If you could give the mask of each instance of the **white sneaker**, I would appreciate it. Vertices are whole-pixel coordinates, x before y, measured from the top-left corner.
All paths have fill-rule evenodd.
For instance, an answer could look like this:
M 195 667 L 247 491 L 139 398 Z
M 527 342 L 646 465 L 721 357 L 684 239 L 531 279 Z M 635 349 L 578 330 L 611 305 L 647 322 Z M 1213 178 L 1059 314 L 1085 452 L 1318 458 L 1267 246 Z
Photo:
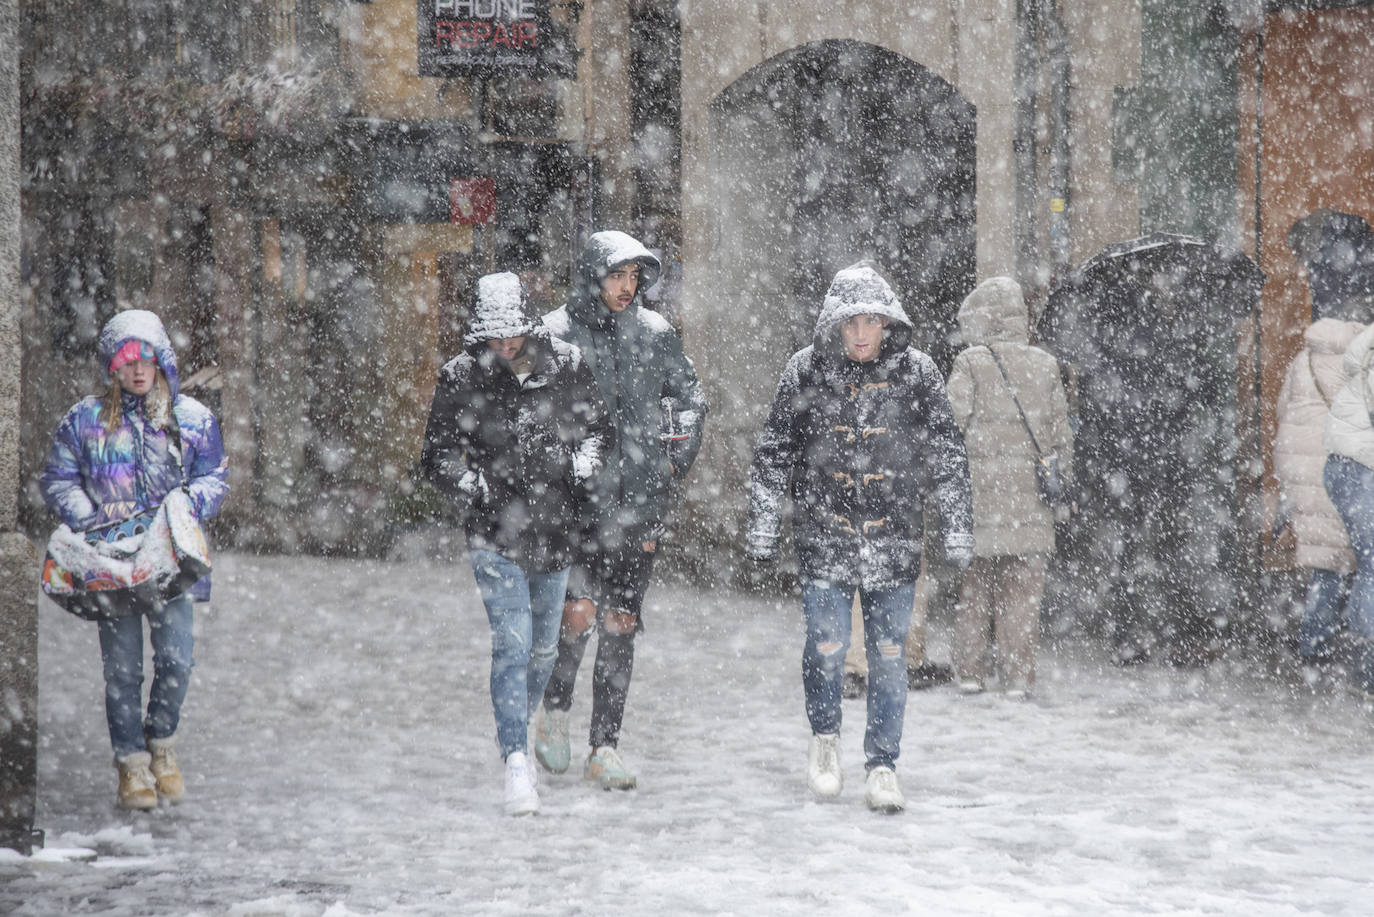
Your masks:
M 569 711 L 546 710 L 541 703 L 536 714 L 535 731 L 535 756 L 538 762 L 551 773 L 560 774 L 566 772 L 570 766 Z
M 839 759 L 839 734 L 824 735 L 813 734 L 809 741 L 807 779 L 808 787 L 819 798 L 835 798 L 842 792 L 843 780 Z
M 872 769 L 867 775 L 865 793 L 865 801 L 872 811 L 893 814 L 903 811 L 905 806 L 905 799 L 900 789 L 895 772 L 891 767 L 880 766 Z
M 505 760 L 505 779 L 504 806 L 506 814 L 515 816 L 538 813 L 540 806 L 538 794 L 532 779 L 532 772 L 524 752 L 512 752 Z

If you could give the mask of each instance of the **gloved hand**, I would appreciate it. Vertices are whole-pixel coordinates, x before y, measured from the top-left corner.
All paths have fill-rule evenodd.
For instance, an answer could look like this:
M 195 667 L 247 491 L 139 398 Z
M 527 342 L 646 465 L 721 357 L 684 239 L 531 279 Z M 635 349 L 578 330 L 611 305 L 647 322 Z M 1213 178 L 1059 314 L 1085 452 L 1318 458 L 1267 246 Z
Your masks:
M 459 478 L 456 485 L 459 491 L 466 495 L 475 502 L 484 501 L 489 495 L 489 489 L 484 477 L 481 472 L 473 469 L 468 469 Z
M 949 533 L 945 539 L 945 560 L 951 566 L 961 570 L 969 569 L 974 557 L 974 542 L 972 534 L 962 533 Z

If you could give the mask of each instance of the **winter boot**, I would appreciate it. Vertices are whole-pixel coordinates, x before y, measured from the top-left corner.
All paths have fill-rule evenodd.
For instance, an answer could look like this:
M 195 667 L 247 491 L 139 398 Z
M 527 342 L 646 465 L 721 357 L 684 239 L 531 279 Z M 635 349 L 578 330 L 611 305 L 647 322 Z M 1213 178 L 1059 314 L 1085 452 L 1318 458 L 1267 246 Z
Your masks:
M 901 812 L 905 806 L 905 799 L 900 789 L 895 772 L 890 766 L 878 766 L 869 771 L 866 781 L 865 800 L 868 807 L 875 812 L 894 814 Z
M 603 790 L 622 789 L 627 790 L 636 788 L 637 778 L 630 772 L 614 747 L 600 746 L 589 755 L 584 770 L 584 778 L 596 781 Z
M 560 774 L 566 772 L 570 765 L 569 710 L 550 710 L 540 705 L 536 715 L 535 746 L 535 757 L 542 766 L 551 773 Z
M 137 752 L 115 759 L 119 777 L 117 796 L 117 804 L 121 809 L 138 810 L 147 810 L 156 808 L 158 803 L 155 780 L 150 769 L 152 756 L 146 752 Z
M 151 771 L 155 779 L 157 792 L 159 796 L 174 804 L 180 802 L 184 795 L 184 782 L 173 750 L 174 740 L 171 736 L 164 739 L 148 739 L 148 747 L 151 757 Z
M 819 798 L 835 798 L 842 792 L 843 778 L 839 760 L 839 734 L 824 735 L 813 734 L 809 741 L 807 780 L 809 789 Z
M 512 752 L 505 761 L 504 807 L 507 815 L 516 816 L 535 814 L 539 811 L 540 803 L 536 788 L 531 778 L 533 772 L 524 752 Z

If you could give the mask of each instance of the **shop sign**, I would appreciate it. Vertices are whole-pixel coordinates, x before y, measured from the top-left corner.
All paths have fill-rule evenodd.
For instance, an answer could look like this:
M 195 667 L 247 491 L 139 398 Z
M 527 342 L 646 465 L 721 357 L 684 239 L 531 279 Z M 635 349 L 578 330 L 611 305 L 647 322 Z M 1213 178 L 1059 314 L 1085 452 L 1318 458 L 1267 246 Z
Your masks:
M 490 225 L 496 223 L 497 199 L 497 189 L 495 180 L 491 178 L 451 178 L 449 194 L 450 206 L 450 223 L 467 226 Z
M 421 76 L 487 76 L 502 74 L 576 76 L 576 55 L 565 29 L 550 16 L 550 0 L 418 0 L 418 71 Z

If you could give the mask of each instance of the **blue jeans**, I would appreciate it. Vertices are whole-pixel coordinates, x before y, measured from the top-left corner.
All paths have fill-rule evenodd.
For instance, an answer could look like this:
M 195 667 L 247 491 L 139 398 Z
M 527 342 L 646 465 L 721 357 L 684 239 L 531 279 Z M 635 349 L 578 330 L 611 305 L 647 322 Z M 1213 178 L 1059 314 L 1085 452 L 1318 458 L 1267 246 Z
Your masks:
M 914 601 L 915 582 L 890 589 L 867 591 L 855 586 L 808 579 L 802 583 L 802 602 L 806 625 L 806 638 L 803 652 L 802 669 L 807 716 L 814 734 L 838 734 L 841 723 L 843 663 L 850 641 L 850 618 L 854 592 L 859 589 L 864 627 L 864 646 L 868 664 L 867 721 L 864 744 L 867 769 L 895 765 L 900 749 L 908 687 L 904 649 Z
M 1307 591 L 1305 606 L 1299 629 L 1299 654 L 1305 659 L 1322 659 L 1330 657 L 1335 649 L 1334 640 L 1344 625 L 1344 608 L 1350 589 L 1351 577 L 1331 570 L 1312 567 Z
M 111 744 L 117 758 L 147 750 L 147 740 L 169 738 L 176 732 L 193 665 L 193 615 L 191 594 L 185 593 L 147 616 L 153 653 L 154 672 L 145 720 L 141 704 L 143 676 L 143 616 L 137 615 L 100 621 L 98 625 L 105 690 L 105 705 Z
M 1332 454 L 1325 465 L 1323 479 L 1326 490 L 1346 526 L 1356 558 L 1356 568 L 1346 606 L 1347 623 L 1353 640 L 1353 676 L 1357 685 L 1368 692 L 1374 693 L 1374 470 L 1348 457 Z
M 492 638 L 490 690 L 497 729 L 497 740 L 503 759 L 513 752 L 527 750 L 527 726 L 529 717 L 541 700 L 558 652 L 558 641 L 568 569 L 546 574 L 526 574 L 518 565 L 492 550 L 473 549 L 469 552 L 474 575 L 487 612 Z

